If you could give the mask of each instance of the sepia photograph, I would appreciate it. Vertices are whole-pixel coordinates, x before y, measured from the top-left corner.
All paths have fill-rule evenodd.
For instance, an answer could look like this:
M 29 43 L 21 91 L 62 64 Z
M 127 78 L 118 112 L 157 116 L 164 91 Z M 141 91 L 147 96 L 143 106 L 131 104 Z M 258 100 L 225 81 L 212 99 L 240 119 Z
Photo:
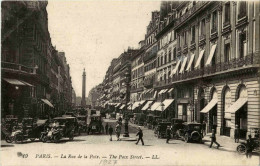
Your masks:
M 219 166 L 260 166 L 260 1 L 256 0 L 238 1 L 132 0 L 1 0 L 1 113 L 1 133 L 0 166 Z

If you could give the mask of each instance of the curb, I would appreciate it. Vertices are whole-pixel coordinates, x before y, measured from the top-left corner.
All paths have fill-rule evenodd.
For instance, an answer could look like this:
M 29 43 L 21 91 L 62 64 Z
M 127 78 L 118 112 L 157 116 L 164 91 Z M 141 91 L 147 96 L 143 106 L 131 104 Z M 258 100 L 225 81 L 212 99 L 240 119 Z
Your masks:
M 219 149 L 220 150 L 232 152 L 236 152 L 236 150 L 229 148 L 220 146 Z M 211 143 L 209 142 L 204 142 L 204 145 L 209 147 Z M 215 146 L 211 146 L 214 147 L 215 149 Z M 217 149 L 217 148 L 216 147 L 216 149 Z

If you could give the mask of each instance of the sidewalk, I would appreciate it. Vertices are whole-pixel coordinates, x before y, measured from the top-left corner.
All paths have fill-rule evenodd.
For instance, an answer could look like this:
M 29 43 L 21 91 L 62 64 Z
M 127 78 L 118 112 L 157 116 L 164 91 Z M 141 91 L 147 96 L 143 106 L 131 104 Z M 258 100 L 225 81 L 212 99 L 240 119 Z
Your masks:
M 235 143 L 234 140 L 229 137 L 220 135 L 216 135 L 216 139 L 217 141 L 220 145 L 219 149 L 227 151 L 231 151 L 236 152 L 236 149 L 239 144 L 240 143 Z M 210 135 L 211 137 L 211 133 L 207 133 L 207 135 L 205 135 L 203 139 L 204 143 L 204 145 L 209 146 L 210 146 L 211 140 Z M 216 146 L 213 142 L 212 148 L 216 148 Z M 238 141 L 241 142 L 245 142 L 242 140 Z

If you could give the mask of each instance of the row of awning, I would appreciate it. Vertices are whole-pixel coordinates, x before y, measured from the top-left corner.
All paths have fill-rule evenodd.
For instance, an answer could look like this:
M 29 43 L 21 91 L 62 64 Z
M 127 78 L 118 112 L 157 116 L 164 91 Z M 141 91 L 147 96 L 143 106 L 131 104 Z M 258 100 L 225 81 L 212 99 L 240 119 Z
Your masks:
M 12 85 L 21 86 L 28 86 L 32 87 L 34 86 L 24 81 L 19 80 L 15 79 L 3 78 L 3 80 Z
M 180 73 L 184 72 L 186 64 L 188 60 L 188 57 L 185 57 L 182 61 L 182 65 L 181 62 L 181 60 L 178 60 L 176 65 L 174 69 L 172 71 L 170 76 L 174 75 L 175 74 L 180 72 Z M 216 48 L 217 44 L 213 44 L 211 47 L 210 53 L 208 58 L 206 62 L 206 66 L 210 64 L 212 61 Z M 197 68 L 199 66 L 204 54 L 205 50 L 204 49 L 200 51 L 199 56 L 194 67 Z M 195 54 L 191 54 L 189 62 L 186 68 L 186 71 L 189 71 L 194 60 Z M 181 66 L 180 70 L 178 71 L 180 65 L 181 63 Z
M 241 108 L 248 101 L 247 98 L 243 97 L 241 98 L 240 98 L 234 103 L 226 110 L 225 111 L 224 117 L 227 119 L 231 119 L 231 115 L 233 112 L 233 114 Z M 207 113 L 216 105 L 218 101 L 217 98 L 213 98 L 200 112 L 201 113 Z
M 20 80 L 17 79 L 3 78 L 3 80 L 12 85 L 19 86 L 25 86 L 34 87 L 34 86 L 27 82 Z M 53 108 L 54 108 L 53 104 L 47 99 L 41 99 L 42 102 L 47 105 Z

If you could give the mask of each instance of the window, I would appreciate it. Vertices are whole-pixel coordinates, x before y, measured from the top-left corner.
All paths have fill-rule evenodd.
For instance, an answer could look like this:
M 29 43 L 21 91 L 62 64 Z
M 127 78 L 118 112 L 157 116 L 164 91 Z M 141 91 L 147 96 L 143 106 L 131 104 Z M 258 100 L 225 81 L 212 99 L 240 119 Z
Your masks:
M 191 30 L 192 36 L 192 43 L 195 43 L 195 26 L 196 25 L 192 26 Z
M 186 46 L 187 42 L 187 31 L 185 31 L 184 34 L 184 43 Z
M 211 31 L 212 33 L 217 31 L 217 11 L 214 11 L 212 14 L 212 27 Z
M 204 18 L 201 22 L 201 35 L 205 35 L 205 20 Z
M 240 1 L 239 4 L 239 13 L 238 17 L 239 19 L 245 17 L 246 15 L 246 1 Z
M 161 56 L 161 67 L 163 64 L 163 56 Z
M 240 32 L 239 39 L 239 48 L 240 58 L 243 58 L 246 54 L 247 50 L 246 49 L 246 34 L 247 33 L 243 32 L 241 34 Z
M 229 62 L 231 58 L 230 55 L 230 43 L 226 43 L 228 44 L 225 44 L 224 51 L 224 60 L 225 62 Z
M 171 49 L 170 48 L 168 55 L 168 62 L 172 61 L 171 60 L 171 55 L 172 57 L 171 53 Z
M 174 48 L 173 51 L 173 60 L 176 60 L 176 56 L 177 52 L 176 53 L 176 48 Z
M 224 23 L 230 23 L 230 2 L 227 2 L 225 5 L 225 14 Z
M 157 60 L 157 65 L 159 68 L 160 64 L 160 57 L 158 57 Z
M 164 58 L 164 64 L 168 63 L 167 62 L 167 53 L 165 51 Z

